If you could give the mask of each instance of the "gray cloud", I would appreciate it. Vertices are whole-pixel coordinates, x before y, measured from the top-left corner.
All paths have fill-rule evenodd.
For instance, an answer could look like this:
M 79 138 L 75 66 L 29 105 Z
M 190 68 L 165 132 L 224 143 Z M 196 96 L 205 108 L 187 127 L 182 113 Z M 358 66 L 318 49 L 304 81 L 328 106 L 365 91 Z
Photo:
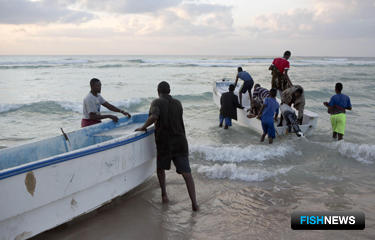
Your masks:
M 279 37 L 315 37 L 331 39 L 338 38 L 354 38 L 375 37 L 375 0 L 362 0 L 358 1 L 348 0 L 331 0 L 329 1 L 315 0 L 315 9 L 298 9 L 285 13 L 278 13 L 265 15 L 261 15 L 256 17 L 253 25 L 249 27 L 250 32 L 259 36 L 272 38 Z
M 43 23 L 58 22 L 69 23 L 84 22 L 89 20 L 93 18 L 92 14 L 86 12 L 71 10 L 61 5 L 56 1 L 43 1 L 33 2 L 25 0 L 0 0 L 0 23 L 11 24 L 26 24 Z
M 156 11 L 170 7 L 176 6 L 180 4 L 183 0 L 67 0 L 73 2 L 77 2 L 86 8 L 90 10 L 103 11 L 115 13 L 121 13 L 125 14 L 130 13 L 144 13 Z
M 231 10 L 231 7 L 215 4 L 202 4 L 189 3 L 185 4 L 181 4 L 179 7 L 180 14 L 182 11 L 182 16 L 176 12 L 172 11 L 164 11 L 160 16 L 163 26 L 160 30 L 155 31 L 155 35 L 193 36 L 212 36 L 225 35 L 234 31 L 233 26 L 233 19 Z

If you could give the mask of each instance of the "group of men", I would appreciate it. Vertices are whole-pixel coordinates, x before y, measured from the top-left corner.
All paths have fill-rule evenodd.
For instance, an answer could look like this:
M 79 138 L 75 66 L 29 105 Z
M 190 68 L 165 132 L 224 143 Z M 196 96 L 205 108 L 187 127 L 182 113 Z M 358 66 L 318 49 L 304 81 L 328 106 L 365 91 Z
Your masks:
M 281 116 L 278 126 L 282 126 L 284 118 L 287 124 L 289 133 L 292 129 L 298 137 L 304 136 L 299 127 L 303 122 L 305 102 L 304 91 L 300 85 L 293 85 L 288 75 L 290 64 L 288 60 L 291 56 L 291 51 L 285 51 L 283 58 L 275 58 L 269 68 L 272 76 L 270 91 L 259 84 L 255 84 L 253 92 L 251 92 L 254 84 L 254 80 L 248 72 L 243 71 L 242 67 L 238 67 L 235 83 L 229 86 L 229 92 L 222 94 L 221 100 L 220 117 L 220 122 L 219 126 L 222 127 L 225 120 L 225 130 L 232 125 L 231 119 L 237 119 L 237 108 L 243 109 L 242 95 L 248 92 L 250 101 L 247 118 L 252 118 L 256 117 L 261 120 L 263 130 L 263 134 L 260 140 L 263 142 L 267 134 L 270 145 L 276 136 L 274 123 L 278 121 L 279 108 L 281 112 Z M 345 110 L 351 110 L 351 105 L 349 97 L 341 93 L 343 87 L 341 83 L 337 83 L 335 89 L 336 95 L 332 97 L 330 102 L 325 102 L 324 105 L 328 107 L 328 113 L 331 114 L 331 121 L 333 132 L 333 138 L 343 139 L 345 128 L 346 119 Z M 234 91 L 239 79 L 244 80 L 239 92 L 239 101 Z M 277 91 L 281 98 L 281 105 L 276 100 Z M 292 108 L 293 107 L 298 111 L 298 117 Z
M 263 142 L 267 134 L 271 144 L 275 136 L 274 120 L 277 120 L 279 109 L 281 110 L 281 118 L 285 118 L 288 125 L 293 128 L 297 135 L 302 136 L 297 124 L 302 124 L 305 101 L 302 86 L 292 85 L 288 75 L 290 51 L 286 51 L 283 58 L 276 58 L 269 68 L 272 72 L 272 90 L 263 89 L 259 84 L 255 84 L 253 94 L 251 92 L 254 82 L 250 74 L 239 67 L 235 83 L 229 86 L 229 92 L 223 94 L 221 98 L 220 121 L 221 128 L 225 119 L 225 129 L 231 126 L 231 119 L 237 119 L 237 108 L 242 108 L 242 94 L 248 92 L 250 100 L 249 118 L 256 117 L 262 120 L 263 133 L 261 140 Z M 197 203 L 194 183 L 189 162 L 189 153 L 183 118 L 183 109 L 181 103 L 170 95 L 170 85 L 164 81 L 158 84 L 157 90 L 159 97 L 152 102 L 150 107 L 149 116 L 144 125 L 135 131 L 146 131 L 150 125 L 155 124 L 155 139 L 157 151 L 157 174 L 161 190 L 162 202 L 169 203 L 166 189 L 165 178 L 165 170 L 170 170 L 172 160 L 178 174 L 182 175 L 185 181 L 189 196 L 191 200 L 193 211 L 198 211 L 199 207 Z M 119 117 L 100 114 L 101 105 L 112 111 L 120 113 L 130 118 L 129 113 L 116 107 L 105 100 L 101 95 L 101 81 L 94 77 L 90 82 L 91 90 L 83 100 L 83 118 L 80 126 L 85 127 L 99 123 L 104 119 L 108 118 L 117 123 Z M 328 102 L 324 103 L 331 115 L 331 120 L 334 138 L 343 139 L 346 119 L 345 110 L 351 110 L 350 98 L 341 93 L 343 87 L 341 83 L 336 83 L 336 95 Z M 244 81 L 239 93 L 240 101 L 234 92 L 239 78 Z M 277 90 L 281 95 L 281 106 L 276 100 Z M 291 106 L 298 110 L 298 118 L 295 113 Z

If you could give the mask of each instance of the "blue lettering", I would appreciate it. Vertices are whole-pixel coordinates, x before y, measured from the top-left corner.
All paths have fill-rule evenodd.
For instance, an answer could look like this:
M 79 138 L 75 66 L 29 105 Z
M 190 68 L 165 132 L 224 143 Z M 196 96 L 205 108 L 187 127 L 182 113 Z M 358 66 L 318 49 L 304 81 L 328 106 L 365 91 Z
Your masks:
M 316 217 L 314 216 L 310 216 L 310 224 L 316 224 L 316 220 L 315 222 Z
M 300 220 L 300 224 L 303 224 L 303 222 L 306 222 L 306 216 L 301 216 Z

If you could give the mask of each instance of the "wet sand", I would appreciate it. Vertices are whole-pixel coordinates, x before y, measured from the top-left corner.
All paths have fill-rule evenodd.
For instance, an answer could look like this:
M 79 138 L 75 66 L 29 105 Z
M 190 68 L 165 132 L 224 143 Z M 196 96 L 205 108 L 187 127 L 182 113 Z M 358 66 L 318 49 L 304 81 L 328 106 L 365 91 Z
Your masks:
M 362 231 L 293 231 L 290 227 L 290 215 L 293 210 L 328 210 L 346 208 L 350 205 L 358 205 L 362 208 L 356 208 L 352 210 L 374 209 L 373 193 L 364 189 L 353 196 L 348 195 L 341 191 L 344 186 L 327 186 L 320 191 L 314 190 L 306 186 L 283 186 L 269 182 L 254 183 L 240 182 L 234 182 L 223 180 L 210 180 L 194 173 L 197 189 L 197 195 L 201 210 L 197 213 L 192 212 L 190 202 L 183 179 L 173 171 L 169 171 L 167 175 L 167 189 L 171 203 L 163 205 L 161 201 L 160 192 L 156 176 L 151 177 L 148 181 L 132 191 L 116 199 L 110 203 L 92 212 L 61 226 L 36 236 L 33 240 L 51 239 L 60 240 L 79 240 L 105 239 L 109 240 L 122 239 L 349 239 L 372 239 L 375 234 L 375 218 L 371 215 L 366 215 L 366 229 Z M 343 200 L 339 201 L 340 195 Z

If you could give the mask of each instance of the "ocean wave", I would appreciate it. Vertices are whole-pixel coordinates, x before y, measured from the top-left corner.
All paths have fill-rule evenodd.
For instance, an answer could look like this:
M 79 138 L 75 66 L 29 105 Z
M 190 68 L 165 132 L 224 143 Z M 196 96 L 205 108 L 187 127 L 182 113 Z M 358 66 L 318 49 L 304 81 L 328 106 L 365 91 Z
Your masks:
M 13 69 L 24 68 L 28 69 L 39 68 L 45 68 L 54 67 L 58 65 L 66 65 L 83 64 L 90 63 L 94 62 L 86 59 L 76 59 L 68 58 L 66 59 L 57 59 L 45 60 L 25 61 L 0 61 L 0 69 Z
M 40 102 L 35 102 L 27 104 L 0 104 L 0 113 L 6 113 L 14 111 L 24 111 L 42 113 L 52 113 L 68 111 L 82 113 L 83 107 L 83 103 L 72 102 L 64 101 L 38 101 Z M 139 106 L 143 101 L 139 98 L 134 98 L 132 99 L 126 99 L 124 100 L 111 102 L 112 104 L 121 108 L 125 108 L 127 109 Z M 105 111 L 106 109 L 102 107 L 102 111 Z
M 173 97 L 181 101 L 187 101 L 194 100 L 192 101 L 205 100 L 212 100 L 212 92 L 202 92 L 204 93 L 196 94 L 178 95 L 173 95 Z
M 93 66 L 93 68 L 119 68 L 128 67 L 131 65 L 119 64 L 107 64 L 103 65 Z
M 273 170 L 258 169 L 252 168 L 250 169 L 239 166 L 233 163 L 223 164 L 224 165 L 217 164 L 210 166 L 205 165 L 193 164 L 192 167 L 197 169 L 197 172 L 205 175 L 210 178 L 217 179 L 223 179 L 240 180 L 248 182 L 263 181 L 271 178 L 281 174 L 285 174 L 290 171 L 294 167 L 281 168 Z
M 13 65 L 9 66 L 5 65 L 4 67 L 4 65 L 0 65 L 0 69 L 33 69 L 46 68 L 50 68 L 55 66 L 49 65 Z
M 194 145 L 190 147 L 190 152 L 195 155 L 199 157 L 209 161 L 220 162 L 229 162 L 233 163 L 236 162 L 255 161 L 259 161 L 259 162 L 272 159 L 274 158 L 283 157 L 289 153 L 294 152 L 294 148 L 289 145 L 270 146 L 254 145 L 250 145 L 246 147 L 232 146 L 225 145 L 221 146 L 200 146 Z
M 330 148 L 337 149 L 341 155 L 346 157 L 350 157 L 360 162 L 367 164 L 373 164 L 375 161 L 375 145 L 363 144 L 359 144 L 347 142 L 342 140 L 342 141 L 335 142 L 328 145 Z
M 151 67 L 159 66 L 192 67 L 235 67 L 253 64 L 269 65 L 273 60 L 273 58 L 265 57 L 264 58 L 260 57 L 250 58 L 252 57 L 234 57 L 236 58 L 220 59 L 214 59 L 210 58 L 200 59 L 189 58 L 183 59 L 179 58 L 173 59 L 137 59 L 127 60 L 131 63 L 136 63 L 144 67 L 150 66 Z M 292 66 L 324 66 L 328 65 L 347 66 L 370 66 L 375 65 L 375 59 L 355 58 L 297 58 L 291 59 L 290 62 Z
M 128 60 L 128 62 L 133 63 L 143 63 L 145 62 L 141 59 L 130 59 L 132 60 Z

